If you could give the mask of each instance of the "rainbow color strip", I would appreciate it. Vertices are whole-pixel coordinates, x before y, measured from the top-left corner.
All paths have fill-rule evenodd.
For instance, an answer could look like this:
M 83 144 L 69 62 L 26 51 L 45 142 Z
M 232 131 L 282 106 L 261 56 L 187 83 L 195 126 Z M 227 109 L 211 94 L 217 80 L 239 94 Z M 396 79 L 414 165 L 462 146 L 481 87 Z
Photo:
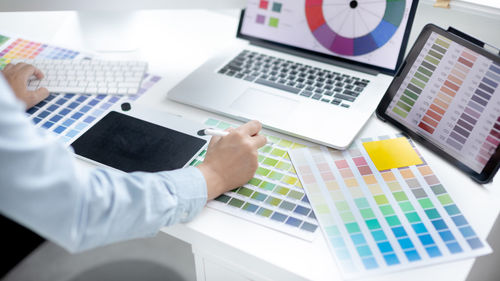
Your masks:
M 309 241 L 313 240 L 318 224 L 307 197 L 291 163 L 287 151 L 294 148 L 305 147 L 305 143 L 299 143 L 272 135 L 263 134 L 274 143 L 260 148 L 258 158 L 259 166 L 254 177 L 245 185 L 222 195 L 207 204 L 207 206 L 230 214 L 271 228 Z M 209 119 L 205 121 L 206 126 L 224 130 L 230 127 L 236 127 L 236 125 L 213 119 Z M 203 161 L 206 151 L 204 151 L 189 165 L 196 166 Z
M 52 93 L 44 100 L 27 111 L 27 113 L 35 125 L 51 132 L 58 138 L 68 145 L 87 128 L 94 123 L 107 112 L 114 104 L 126 101 L 133 101 L 138 98 L 159 81 L 162 77 L 146 74 L 141 85 L 141 87 L 136 95 L 123 97 L 103 94 L 97 95 L 85 95 L 69 93 Z M 91 59 L 80 52 L 76 51 L 18 38 L 10 38 L 6 36 L 0 35 L 0 47 L 7 46 L 0 50 L 0 70 L 13 59 L 17 58 L 46 59 Z
M 479 238 L 429 166 L 413 146 L 424 164 L 382 171 L 378 171 L 361 143 L 390 138 L 386 136 L 376 139 L 361 139 L 344 152 L 322 147 L 297 149 L 290 152 L 291 158 L 310 201 L 325 237 L 345 277 L 350 278 L 365 276 L 369 274 L 393 271 L 462 258 L 478 256 L 492 251 L 485 241 Z

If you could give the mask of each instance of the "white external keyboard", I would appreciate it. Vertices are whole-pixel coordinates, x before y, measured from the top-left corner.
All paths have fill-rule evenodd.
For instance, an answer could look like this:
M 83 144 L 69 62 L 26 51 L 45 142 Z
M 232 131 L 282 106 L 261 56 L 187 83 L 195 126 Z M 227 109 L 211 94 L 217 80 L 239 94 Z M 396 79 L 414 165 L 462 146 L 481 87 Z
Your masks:
M 14 64 L 22 62 L 31 64 L 41 70 L 45 77 L 41 80 L 37 80 L 33 77 L 28 83 L 28 89 L 33 90 L 42 87 L 46 87 L 51 92 L 59 93 L 92 94 L 105 94 L 132 95 L 138 92 L 143 77 L 147 69 L 147 63 L 138 61 L 126 61 L 88 60 L 61 60 L 39 59 L 15 59 L 10 62 Z

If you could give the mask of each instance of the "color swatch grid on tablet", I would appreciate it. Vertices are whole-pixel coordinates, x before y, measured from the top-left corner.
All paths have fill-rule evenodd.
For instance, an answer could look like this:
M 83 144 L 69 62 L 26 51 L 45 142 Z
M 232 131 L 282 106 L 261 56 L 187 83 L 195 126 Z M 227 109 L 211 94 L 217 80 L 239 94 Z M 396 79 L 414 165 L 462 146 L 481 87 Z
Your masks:
M 208 204 L 208 206 L 228 213 L 284 232 L 308 240 L 312 240 L 312 234 L 317 230 L 317 222 L 313 212 L 288 156 L 287 150 L 299 147 L 305 147 L 305 145 L 270 135 L 265 136 L 274 144 L 265 146 L 260 149 L 258 158 L 259 166 L 254 177 L 245 185 L 222 195 Z M 225 129 L 236 126 L 214 119 L 208 119 L 204 124 L 212 128 Z M 198 158 L 190 164 L 196 166 L 202 162 L 206 151 L 203 151 Z
M 350 278 L 380 272 L 392 271 L 455 259 L 480 255 L 490 252 L 489 246 L 478 236 L 431 169 L 407 138 L 401 137 L 391 139 L 386 136 L 375 139 L 362 139 L 343 152 L 322 147 L 308 148 L 292 150 L 290 154 L 324 235 L 345 277 Z M 388 149 L 397 145 L 403 150 L 391 157 L 401 157 L 388 162 L 387 157 L 377 153 L 381 149 Z M 379 171 L 376 166 L 392 164 L 393 168 Z
M 146 75 L 137 94 L 132 96 L 125 97 L 105 95 L 86 95 L 67 93 L 51 93 L 48 98 L 31 108 L 27 112 L 32 120 L 36 125 L 52 132 L 64 142 L 68 144 L 83 130 L 93 123 L 96 119 L 104 114 L 115 103 L 135 100 L 161 79 L 159 76 Z M 0 50 L 0 69 L 2 68 L 14 58 L 62 59 L 82 59 L 86 56 L 76 51 L 57 47 L 21 39 L 12 39 L 0 35 L 0 47 L 7 46 Z
M 500 143 L 500 66 L 489 59 L 434 33 L 432 33 L 411 69 L 407 77 L 388 108 L 387 113 L 408 126 L 426 135 L 441 146 L 448 147 L 447 151 L 475 171 L 480 173 Z

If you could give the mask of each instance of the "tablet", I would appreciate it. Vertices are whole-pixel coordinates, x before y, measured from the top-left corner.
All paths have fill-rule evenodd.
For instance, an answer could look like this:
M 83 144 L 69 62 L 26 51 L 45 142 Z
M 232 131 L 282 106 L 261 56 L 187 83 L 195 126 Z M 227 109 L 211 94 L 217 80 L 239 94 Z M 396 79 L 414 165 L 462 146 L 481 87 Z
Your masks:
M 466 173 L 475 180 L 481 183 L 486 183 L 492 179 L 500 165 L 500 57 L 467 40 L 433 25 L 426 25 L 395 77 L 378 107 L 376 113 L 379 118 L 392 124 Z
M 126 172 L 142 171 L 147 172 L 153 172 L 173 170 L 187 166 L 205 147 L 207 140 L 195 135 L 196 131 L 202 128 L 201 124 L 193 123 L 176 116 L 165 113 L 143 108 L 142 109 L 134 107 L 130 112 L 112 110 L 71 144 L 76 154 L 85 159 Z M 124 109 L 128 111 L 131 107 L 125 105 Z

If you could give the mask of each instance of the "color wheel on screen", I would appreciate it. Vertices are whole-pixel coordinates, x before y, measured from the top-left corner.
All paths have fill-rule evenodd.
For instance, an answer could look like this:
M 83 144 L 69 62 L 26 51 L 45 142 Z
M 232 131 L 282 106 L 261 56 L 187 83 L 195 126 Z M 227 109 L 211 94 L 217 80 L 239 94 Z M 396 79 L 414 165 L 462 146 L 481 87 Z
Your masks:
M 305 12 L 308 26 L 316 40 L 324 47 L 334 53 L 347 56 L 358 56 L 370 53 L 385 45 L 392 37 L 396 32 L 402 21 L 405 11 L 406 0 L 306 0 L 305 5 Z

